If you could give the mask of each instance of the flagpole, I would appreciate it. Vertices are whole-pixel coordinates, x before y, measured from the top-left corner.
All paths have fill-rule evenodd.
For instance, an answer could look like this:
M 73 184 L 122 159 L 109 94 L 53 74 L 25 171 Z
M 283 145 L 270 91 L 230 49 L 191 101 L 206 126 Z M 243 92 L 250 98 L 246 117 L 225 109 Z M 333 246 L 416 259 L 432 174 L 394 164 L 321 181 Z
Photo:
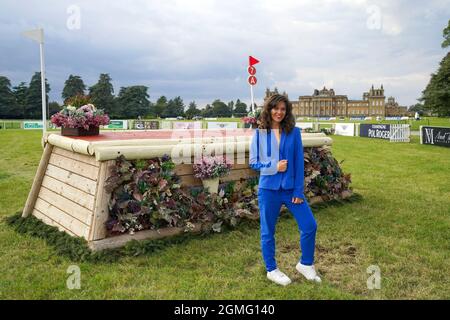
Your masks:
M 40 55 L 41 75 L 41 82 L 42 110 L 43 130 L 43 136 L 44 138 L 47 130 L 47 124 L 46 103 L 46 92 L 45 71 L 44 54 L 43 39 L 40 43 Z
M 254 103 L 253 84 L 256 84 L 256 79 L 254 76 L 255 72 L 256 74 L 256 70 L 253 66 L 253 65 L 258 63 L 261 62 L 257 59 L 251 56 L 249 56 L 249 65 L 248 69 L 247 69 L 251 77 L 252 77 L 255 79 L 250 82 L 250 76 L 249 79 L 250 89 L 251 97 L 251 101 L 250 112 L 254 113 Z M 252 69 L 249 68 L 254 68 Z
M 39 43 L 40 47 L 40 56 L 41 78 L 41 90 L 42 112 L 42 116 L 43 138 L 46 132 L 47 126 L 46 98 L 46 89 L 45 74 L 44 51 L 44 30 L 41 28 L 35 29 L 23 32 L 22 35 L 23 35 Z
M 251 97 L 251 102 L 250 111 L 253 112 L 254 110 L 253 111 L 254 102 L 253 87 L 254 86 L 250 85 Z

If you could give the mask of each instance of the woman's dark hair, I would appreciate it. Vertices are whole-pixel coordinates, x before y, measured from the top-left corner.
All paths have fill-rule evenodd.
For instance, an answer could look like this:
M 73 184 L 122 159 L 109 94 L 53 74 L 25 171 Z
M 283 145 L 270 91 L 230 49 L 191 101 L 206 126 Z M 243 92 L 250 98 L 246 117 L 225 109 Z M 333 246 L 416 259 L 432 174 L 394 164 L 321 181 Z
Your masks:
M 272 119 L 271 114 L 271 110 L 276 107 L 277 103 L 284 102 L 286 106 L 286 113 L 283 119 L 280 124 L 281 127 L 284 132 L 289 133 L 295 126 L 295 118 L 292 111 L 292 104 L 285 95 L 275 94 L 268 98 L 264 105 L 263 109 L 259 118 L 259 122 L 260 122 L 258 127 L 261 129 L 266 129 L 270 130 L 271 128 Z

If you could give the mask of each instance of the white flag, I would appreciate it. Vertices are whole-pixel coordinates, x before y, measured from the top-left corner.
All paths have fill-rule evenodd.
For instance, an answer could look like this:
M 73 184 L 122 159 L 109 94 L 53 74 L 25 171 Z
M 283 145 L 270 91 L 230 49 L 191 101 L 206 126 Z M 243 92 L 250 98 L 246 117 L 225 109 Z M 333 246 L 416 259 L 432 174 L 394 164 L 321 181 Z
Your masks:
M 44 37 L 43 29 L 41 27 L 40 29 L 36 29 L 23 32 L 22 34 L 27 37 L 31 39 L 40 43 L 43 43 Z

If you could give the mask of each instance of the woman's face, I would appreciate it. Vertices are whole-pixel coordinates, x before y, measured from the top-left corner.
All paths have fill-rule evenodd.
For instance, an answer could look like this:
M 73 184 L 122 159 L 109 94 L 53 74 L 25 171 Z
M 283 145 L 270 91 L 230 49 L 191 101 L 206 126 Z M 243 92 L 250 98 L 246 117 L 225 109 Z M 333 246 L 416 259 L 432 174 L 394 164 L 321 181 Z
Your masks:
M 274 108 L 271 109 L 271 117 L 272 123 L 276 123 L 280 124 L 284 118 L 286 114 L 286 105 L 284 101 L 282 101 L 278 103 L 277 104 Z

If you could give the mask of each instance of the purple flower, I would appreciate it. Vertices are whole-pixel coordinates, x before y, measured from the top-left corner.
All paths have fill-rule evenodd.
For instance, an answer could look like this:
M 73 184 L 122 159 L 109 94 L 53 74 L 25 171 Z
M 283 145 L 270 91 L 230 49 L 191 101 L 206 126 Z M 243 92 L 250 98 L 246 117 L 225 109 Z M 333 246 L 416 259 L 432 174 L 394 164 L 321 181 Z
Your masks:
M 168 154 L 164 154 L 161 158 L 162 162 L 165 162 L 170 160 L 171 159 L 169 155 Z
M 128 210 L 132 213 L 136 213 L 140 211 L 141 209 L 141 208 L 140 204 L 136 201 L 130 201 L 128 204 Z
M 193 164 L 194 176 L 201 179 L 215 178 L 224 176 L 230 172 L 232 166 L 225 156 L 203 156 L 199 161 Z
M 84 128 L 88 130 L 90 126 L 91 127 L 98 127 L 101 125 L 108 125 L 110 120 L 108 115 L 104 114 L 103 110 L 97 110 L 93 104 L 87 104 L 75 110 L 70 105 L 69 107 L 65 106 L 61 111 L 55 114 L 51 118 L 51 122 L 58 127 L 75 128 Z

